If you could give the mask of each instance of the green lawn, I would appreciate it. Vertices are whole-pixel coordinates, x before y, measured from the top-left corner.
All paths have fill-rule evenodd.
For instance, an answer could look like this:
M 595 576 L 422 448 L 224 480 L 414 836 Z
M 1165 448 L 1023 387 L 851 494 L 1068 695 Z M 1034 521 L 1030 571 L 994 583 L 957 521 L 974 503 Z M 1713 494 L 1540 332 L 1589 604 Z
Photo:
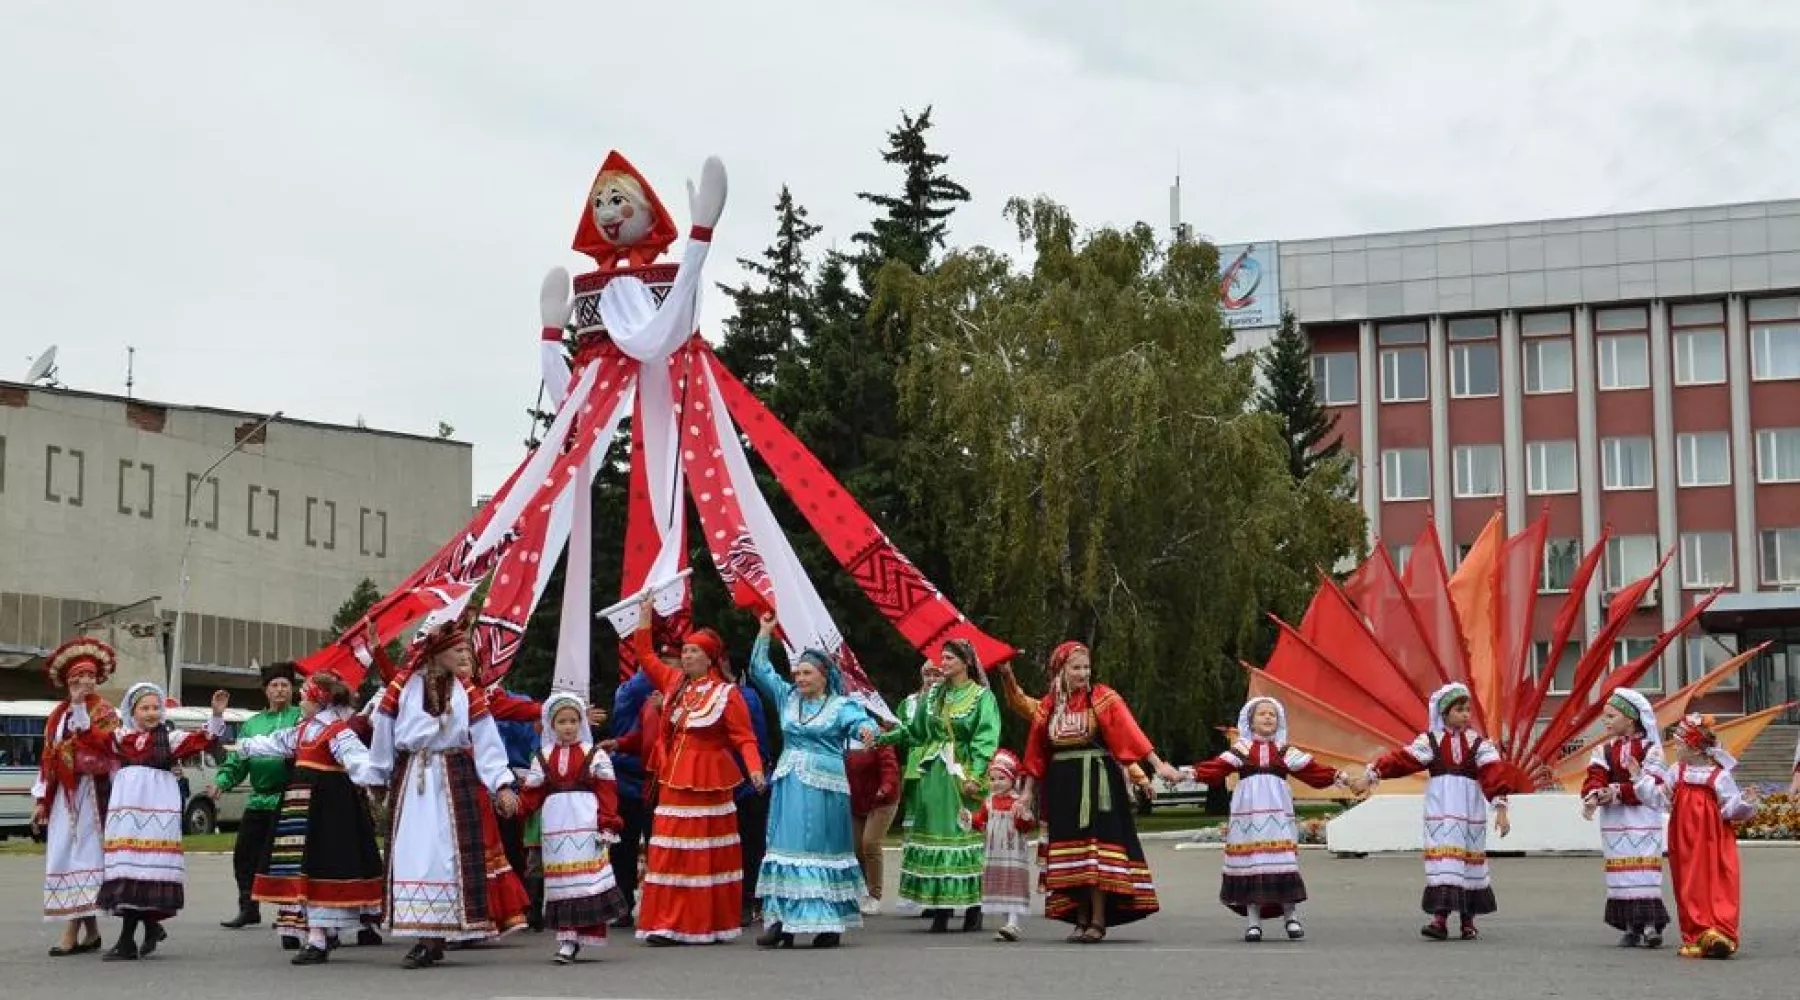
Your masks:
M 228 852 L 232 850 L 235 840 L 234 831 L 203 835 L 191 835 L 184 838 L 184 850 L 191 852 Z M 22 837 L 13 837 L 0 843 L 0 855 L 9 854 L 43 854 L 43 845 Z

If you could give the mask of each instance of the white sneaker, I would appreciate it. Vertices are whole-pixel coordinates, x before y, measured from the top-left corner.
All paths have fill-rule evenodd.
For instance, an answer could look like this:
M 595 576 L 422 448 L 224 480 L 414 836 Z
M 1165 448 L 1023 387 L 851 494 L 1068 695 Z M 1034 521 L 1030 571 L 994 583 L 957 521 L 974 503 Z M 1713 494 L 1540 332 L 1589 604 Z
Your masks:
M 865 896 L 862 900 L 859 907 L 861 913 L 865 916 L 875 916 L 881 914 L 881 903 L 879 899 L 873 897 Z

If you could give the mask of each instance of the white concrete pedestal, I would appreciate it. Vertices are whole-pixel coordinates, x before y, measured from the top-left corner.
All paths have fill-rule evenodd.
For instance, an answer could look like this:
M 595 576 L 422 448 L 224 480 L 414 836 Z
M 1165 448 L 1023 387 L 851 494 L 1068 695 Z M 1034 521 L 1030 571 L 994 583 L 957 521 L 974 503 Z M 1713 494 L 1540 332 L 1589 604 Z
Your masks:
M 1487 848 L 1491 854 L 1525 853 L 1529 854 L 1598 853 L 1602 850 L 1598 819 L 1584 821 L 1581 816 L 1581 801 L 1578 795 L 1562 793 L 1537 793 L 1510 797 L 1511 835 L 1501 839 L 1490 827 Z M 1327 849 L 1338 854 L 1362 854 L 1422 851 L 1423 795 L 1394 794 L 1373 796 L 1326 823 Z

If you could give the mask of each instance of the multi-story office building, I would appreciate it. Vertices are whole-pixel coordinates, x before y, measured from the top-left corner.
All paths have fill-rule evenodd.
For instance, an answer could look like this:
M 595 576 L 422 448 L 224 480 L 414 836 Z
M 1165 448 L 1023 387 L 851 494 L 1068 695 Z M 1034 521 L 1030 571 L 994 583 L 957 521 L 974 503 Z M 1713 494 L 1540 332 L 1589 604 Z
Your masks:
M 1401 563 L 1430 516 L 1453 559 L 1473 541 L 1498 504 L 1513 531 L 1547 510 L 1551 537 L 1536 615 L 1537 638 L 1545 640 L 1581 554 L 1610 527 L 1601 577 L 1586 601 L 1587 636 L 1601 623 L 1602 596 L 1650 572 L 1668 549 L 1676 558 L 1614 649 L 1620 659 L 1634 658 L 1701 595 L 1721 586 L 1729 591 L 1642 683 L 1647 690 L 1672 691 L 1739 647 L 1772 639 L 1775 645 L 1705 705 L 1720 712 L 1753 711 L 1800 695 L 1800 451 L 1800 200 L 1285 242 L 1279 244 L 1280 295 L 1310 335 L 1319 396 L 1336 412 L 1345 447 L 1360 460 L 1360 493 L 1373 533 Z M 1569 677 L 1576 657 L 1566 654 L 1557 676 Z
M 398 583 L 466 523 L 471 506 L 471 448 L 460 442 L 282 418 L 263 424 L 264 415 L 157 403 L 35 385 L 0 382 L 0 697 L 41 697 L 47 690 L 37 669 L 45 652 L 79 631 L 100 635 L 118 646 L 122 663 L 118 683 L 167 677 L 185 549 L 189 580 L 180 646 L 186 697 L 201 700 L 215 687 L 257 687 L 253 663 L 298 658 L 326 642 L 334 613 L 365 577 L 385 588 Z

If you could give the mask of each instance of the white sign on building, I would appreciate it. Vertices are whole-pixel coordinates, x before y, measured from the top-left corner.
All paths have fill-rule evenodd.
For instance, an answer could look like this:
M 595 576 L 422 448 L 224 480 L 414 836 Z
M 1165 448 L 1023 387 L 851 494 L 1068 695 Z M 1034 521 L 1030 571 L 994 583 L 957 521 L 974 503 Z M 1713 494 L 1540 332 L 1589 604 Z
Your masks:
M 1228 328 L 1235 330 L 1277 327 L 1281 318 L 1281 301 L 1278 244 L 1274 242 L 1219 246 L 1221 280 L 1219 301 L 1221 312 Z

